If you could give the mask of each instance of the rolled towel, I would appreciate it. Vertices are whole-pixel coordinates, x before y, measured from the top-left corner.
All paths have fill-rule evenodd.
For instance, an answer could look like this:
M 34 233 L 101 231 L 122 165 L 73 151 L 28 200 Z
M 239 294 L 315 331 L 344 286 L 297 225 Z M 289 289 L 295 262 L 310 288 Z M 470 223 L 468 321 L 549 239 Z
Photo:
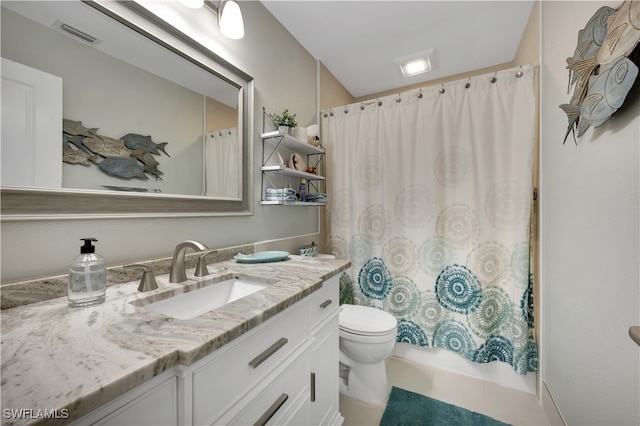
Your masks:
M 267 195 L 265 198 L 266 201 L 297 201 L 297 199 L 295 195 Z
M 266 195 L 295 195 L 296 193 L 294 189 L 292 188 L 275 188 L 269 187 L 265 189 Z

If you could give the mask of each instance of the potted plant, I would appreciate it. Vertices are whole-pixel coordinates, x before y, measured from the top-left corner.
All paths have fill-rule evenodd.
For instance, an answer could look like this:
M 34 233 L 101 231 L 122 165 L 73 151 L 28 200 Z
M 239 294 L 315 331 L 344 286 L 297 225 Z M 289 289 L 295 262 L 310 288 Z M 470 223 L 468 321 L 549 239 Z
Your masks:
M 291 134 L 291 129 L 297 127 L 296 114 L 290 114 L 286 107 L 281 114 L 268 114 L 273 123 L 278 127 L 280 131 L 286 134 Z

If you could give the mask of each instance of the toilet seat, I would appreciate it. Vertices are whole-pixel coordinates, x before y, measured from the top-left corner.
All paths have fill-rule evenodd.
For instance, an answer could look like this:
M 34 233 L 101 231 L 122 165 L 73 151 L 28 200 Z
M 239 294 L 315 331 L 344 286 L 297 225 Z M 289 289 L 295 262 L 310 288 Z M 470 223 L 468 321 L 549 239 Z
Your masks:
M 360 336 L 380 336 L 387 335 L 393 332 L 395 334 L 397 323 L 396 318 L 392 315 L 379 309 L 365 306 L 344 304 L 339 315 L 339 325 L 340 331 L 350 334 Z

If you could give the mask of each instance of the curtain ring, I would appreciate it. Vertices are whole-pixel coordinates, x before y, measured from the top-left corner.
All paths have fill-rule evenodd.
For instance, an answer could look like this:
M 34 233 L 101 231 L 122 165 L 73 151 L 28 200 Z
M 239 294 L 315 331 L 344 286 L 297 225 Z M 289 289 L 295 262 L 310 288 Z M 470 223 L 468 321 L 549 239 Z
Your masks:
M 491 79 L 490 82 L 492 83 L 496 83 L 497 81 L 497 70 L 494 75 Z
M 444 86 L 444 82 L 439 90 L 439 93 L 442 94 L 444 94 L 446 90 L 445 90 Z
M 396 102 L 399 103 L 401 102 L 401 95 L 399 92 L 397 99 L 396 97 Z
M 422 90 L 420 87 L 419 92 L 417 96 L 419 100 L 420 99 L 423 97 Z
M 469 79 L 467 83 L 465 84 L 465 88 L 467 89 L 471 87 L 470 78 L 469 76 Z
M 380 102 L 379 98 L 377 104 L 378 106 L 382 106 L 383 104 L 381 100 Z
M 516 73 L 516 78 L 521 78 L 523 76 L 522 67 L 521 65 L 520 68 Z
M 325 112 L 323 115 L 324 118 L 327 118 L 328 116 L 329 115 Z
M 347 114 L 349 113 L 348 107 L 346 106 L 345 105 L 344 113 Z
M 329 114 L 332 118 L 334 115 L 333 110 L 332 112 L 331 110 Z
M 361 102 L 361 104 L 360 109 L 363 110 L 365 109 L 365 107 L 364 103 Z

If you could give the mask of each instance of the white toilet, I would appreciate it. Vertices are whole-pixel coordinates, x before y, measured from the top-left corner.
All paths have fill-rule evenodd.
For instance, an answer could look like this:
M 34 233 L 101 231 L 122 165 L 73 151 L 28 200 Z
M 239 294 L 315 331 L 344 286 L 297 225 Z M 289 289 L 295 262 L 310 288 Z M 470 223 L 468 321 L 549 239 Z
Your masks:
M 388 313 L 376 308 L 356 305 L 343 304 L 339 317 L 340 375 L 341 380 L 340 393 L 370 403 L 377 403 L 384 402 L 388 395 L 388 389 L 385 365 L 385 360 L 394 348 L 397 332 L 397 321 L 395 317 Z

